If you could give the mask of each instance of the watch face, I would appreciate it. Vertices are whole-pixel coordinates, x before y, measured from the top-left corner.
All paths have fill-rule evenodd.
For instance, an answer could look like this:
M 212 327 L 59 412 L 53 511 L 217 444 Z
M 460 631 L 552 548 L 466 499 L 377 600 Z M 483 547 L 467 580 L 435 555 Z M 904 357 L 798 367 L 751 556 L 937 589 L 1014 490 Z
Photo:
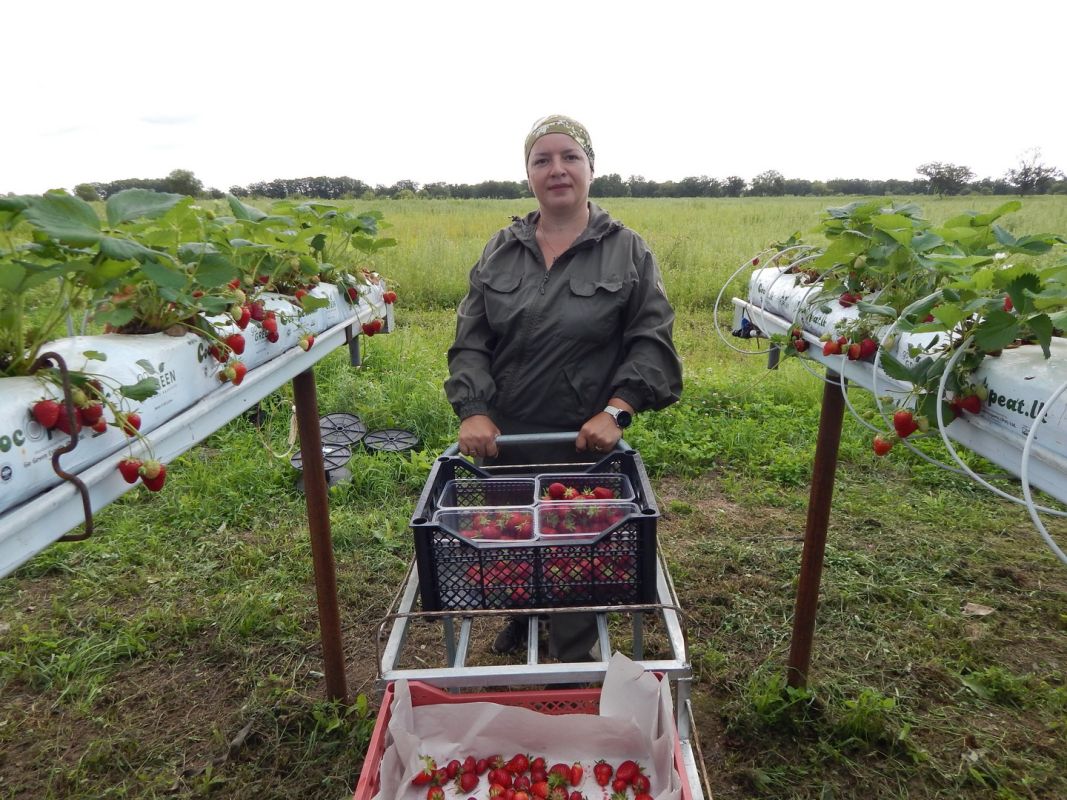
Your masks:
M 619 427 L 623 429 L 627 428 L 632 423 L 632 416 L 629 412 L 620 409 L 615 416 L 616 421 Z

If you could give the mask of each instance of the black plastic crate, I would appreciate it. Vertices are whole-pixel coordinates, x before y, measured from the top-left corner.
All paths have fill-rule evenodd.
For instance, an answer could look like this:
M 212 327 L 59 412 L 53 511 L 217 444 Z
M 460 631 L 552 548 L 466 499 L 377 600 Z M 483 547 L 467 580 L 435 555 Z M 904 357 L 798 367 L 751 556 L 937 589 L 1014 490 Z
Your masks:
M 633 488 L 635 511 L 596 538 L 559 544 L 544 538 L 529 544 L 495 547 L 475 546 L 433 521 L 449 481 L 470 478 L 492 478 L 492 474 L 455 455 L 436 459 L 412 518 L 422 606 L 427 611 L 478 609 L 560 608 L 590 605 L 624 605 L 656 602 L 656 528 L 659 512 L 640 455 L 634 450 L 614 451 L 583 472 L 624 474 Z M 565 475 L 584 474 L 569 469 Z M 535 510 L 541 501 L 535 498 Z

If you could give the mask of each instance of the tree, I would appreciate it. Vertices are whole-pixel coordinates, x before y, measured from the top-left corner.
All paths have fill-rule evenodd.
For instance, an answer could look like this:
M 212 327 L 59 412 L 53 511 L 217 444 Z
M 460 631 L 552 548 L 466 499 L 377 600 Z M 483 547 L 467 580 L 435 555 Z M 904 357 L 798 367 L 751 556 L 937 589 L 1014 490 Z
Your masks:
M 756 196 L 780 196 L 784 195 L 785 180 L 783 175 L 779 172 L 775 170 L 769 170 L 759 174 L 752 180 L 749 194 Z
M 746 187 L 746 181 L 742 178 L 738 176 L 729 176 L 724 181 L 724 194 L 728 197 L 740 197 Z
M 630 193 L 628 185 L 622 180 L 621 175 L 614 173 L 597 176 L 592 181 L 590 187 L 590 195 L 596 197 L 629 197 Z
M 192 196 L 199 196 L 203 190 L 203 182 L 197 179 L 192 171 L 179 169 L 174 169 L 167 177 L 163 183 L 166 187 L 166 191 L 174 193 Z
M 929 183 L 929 192 L 935 193 L 940 197 L 959 194 L 964 187 L 975 175 L 969 167 L 949 163 L 935 162 L 930 162 L 921 165 L 915 169 L 917 173 L 926 177 Z
M 74 192 L 77 197 L 87 202 L 95 201 L 99 201 L 101 197 L 94 184 L 84 183 L 74 186 Z
M 1039 148 L 1033 148 L 1024 153 L 1020 158 L 1019 167 L 1008 171 L 1005 177 L 1007 181 L 1020 196 L 1028 194 L 1046 194 L 1055 180 L 1063 177 L 1059 169 L 1041 163 L 1041 152 Z

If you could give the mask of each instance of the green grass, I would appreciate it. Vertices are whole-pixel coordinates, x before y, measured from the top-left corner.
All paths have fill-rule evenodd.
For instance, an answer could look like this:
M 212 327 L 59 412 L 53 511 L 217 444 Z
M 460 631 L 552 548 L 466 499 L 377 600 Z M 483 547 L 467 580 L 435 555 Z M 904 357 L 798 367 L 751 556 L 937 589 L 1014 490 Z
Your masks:
M 796 691 L 783 684 L 821 393 L 820 382 L 791 361 L 770 373 L 761 354 L 746 357 L 722 345 L 712 324 L 711 305 L 723 281 L 765 243 L 814 226 L 825 200 L 604 201 L 604 205 L 649 238 L 660 257 L 669 293 L 679 309 L 676 337 L 687 371 L 684 401 L 658 414 L 641 416 L 627 435 L 651 469 L 664 512 L 659 538 L 680 595 L 696 678 L 693 694 L 703 754 L 716 798 L 1051 798 L 1067 796 L 1067 570 L 1046 550 L 1023 510 L 899 450 L 879 460 L 870 451 L 868 430 L 846 417 L 808 688 Z M 266 400 L 264 426 L 237 418 L 173 464 L 164 493 L 133 491 L 100 513 L 90 541 L 51 546 L 0 585 L 0 798 L 342 798 L 352 793 L 376 709 L 374 636 L 413 554 L 407 521 L 434 456 L 454 439 L 457 426 L 441 390 L 455 304 L 485 238 L 528 203 L 401 201 L 381 204 L 401 245 L 375 265 L 399 284 L 398 331 L 367 341 L 363 368 L 352 369 L 340 350 L 316 367 L 320 409 L 359 413 L 371 428 L 402 427 L 418 432 L 423 448 L 403 454 L 355 452 L 351 482 L 331 489 L 331 517 L 349 682 L 357 701 L 349 709 L 325 701 L 305 507 L 286 457 L 291 391 Z M 1067 230 L 1067 199 L 1027 200 L 1025 230 Z M 928 202 L 928 216 L 939 219 L 966 208 L 992 209 L 998 197 Z M 965 616 L 967 602 L 994 609 L 988 616 Z M 1049 522 L 1063 545 L 1067 525 Z M 871 408 L 870 399 L 855 391 L 858 408 Z

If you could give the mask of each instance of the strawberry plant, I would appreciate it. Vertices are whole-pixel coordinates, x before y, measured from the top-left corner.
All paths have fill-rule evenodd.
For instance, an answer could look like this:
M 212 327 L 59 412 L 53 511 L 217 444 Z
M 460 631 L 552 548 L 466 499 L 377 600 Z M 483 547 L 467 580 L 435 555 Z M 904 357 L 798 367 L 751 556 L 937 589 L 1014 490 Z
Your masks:
M 788 354 L 801 354 L 807 345 L 798 330 L 813 314 L 829 320 L 836 309 L 856 307 L 859 314 L 823 333 L 823 355 L 875 362 L 891 377 L 911 385 L 910 395 L 895 402 L 915 411 L 915 427 L 897 428 L 897 439 L 911 435 L 923 421 L 936 419 L 939 404 L 946 423 L 963 411 L 978 413 L 981 409 L 980 387 L 974 386 L 973 373 L 986 357 L 997 357 L 1005 348 L 1036 344 L 1048 359 L 1052 340 L 1067 329 L 1067 258 L 1059 254 L 1067 240 L 1059 234 L 1015 235 L 1001 224 L 1001 218 L 1022 206 L 1014 200 L 987 214 L 964 213 L 935 226 L 926 220 L 917 205 L 871 201 L 828 209 L 820 226 L 829 243 L 787 267 L 797 284 L 810 287 L 807 307 L 798 312 L 793 331 L 772 337 Z M 888 451 L 890 437 L 874 445 L 879 455 Z M 900 336 L 908 345 L 903 352 L 893 350 Z

